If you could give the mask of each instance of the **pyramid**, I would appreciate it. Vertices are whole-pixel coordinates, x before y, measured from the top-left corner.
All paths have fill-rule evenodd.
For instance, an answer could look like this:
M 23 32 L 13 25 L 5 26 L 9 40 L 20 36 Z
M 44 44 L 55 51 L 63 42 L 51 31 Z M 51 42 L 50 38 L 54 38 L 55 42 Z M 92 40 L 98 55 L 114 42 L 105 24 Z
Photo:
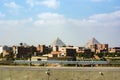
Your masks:
M 85 46 L 85 48 L 90 48 L 91 45 L 99 44 L 101 43 L 94 38 L 91 38 L 87 43 Z
M 64 42 L 60 39 L 58 38 L 54 41 L 53 42 L 51 45 L 53 47 L 57 46 L 60 47 L 65 46 Z

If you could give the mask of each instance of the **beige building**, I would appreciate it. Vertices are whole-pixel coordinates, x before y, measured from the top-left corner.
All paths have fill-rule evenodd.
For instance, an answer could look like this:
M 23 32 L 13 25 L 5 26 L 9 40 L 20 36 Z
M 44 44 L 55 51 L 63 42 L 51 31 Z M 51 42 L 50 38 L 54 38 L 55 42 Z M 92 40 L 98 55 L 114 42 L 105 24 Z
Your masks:
M 38 51 L 41 53 L 44 53 L 46 48 L 46 46 L 44 45 L 38 45 L 37 50 Z
M 76 49 L 76 52 L 79 53 L 84 53 L 84 47 L 76 47 L 76 46 L 72 48 Z
M 48 57 L 44 57 L 36 56 L 32 56 L 31 61 L 47 61 L 48 59 Z
M 102 53 L 105 52 L 103 53 L 108 52 L 108 44 L 97 44 L 96 47 L 96 53 Z
M 108 52 L 108 44 L 102 44 L 97 40 L 95 38 L 91 38 L 86 44 L 85 47 L 86 49 L 90 49 L 92 53 L 93 52 L 100 53 L 104 52 Z
M 3 48 L 4 47 L 0 46 L 0 55 L 3 51 Z
M 54 57 L 68 57 L 66 56 L 72 57 L 76 57 L 76 49 L 75 49 L 72 47 L 59 47 L 55 46 L 57 47 L 53 47 L 53 51 L 51 53 L 53 58 Z
M 60 54 L 63 54 L 59 51 L 52 51 L 51 53 L 51 57 L 61 57 L 62 55 Z
M 10 48 L 8 46 L 4 46 L 3 48 L 3 52 L 1 53 L 3 53 L 3 57 L 4 57 L 10 53 Z
M 99 53 L 108 52 L 108 44 L 93 44 L 95 45 L 90 45 L 89 50 L 90 48 L 91 52 Z
M 112 53 L 116 53 L 120 52 L 120 47 L 112 47 L 114 48 L 109 48 L 109 52 Z

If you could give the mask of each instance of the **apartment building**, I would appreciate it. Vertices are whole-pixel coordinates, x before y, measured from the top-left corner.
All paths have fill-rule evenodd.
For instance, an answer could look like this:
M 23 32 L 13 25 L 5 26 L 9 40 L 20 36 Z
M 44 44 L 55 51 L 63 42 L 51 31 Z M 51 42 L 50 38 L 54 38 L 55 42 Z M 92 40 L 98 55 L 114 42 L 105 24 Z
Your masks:
M 32 46 L 13 46 L 13 53 L 14 53 L 16 58 L 28 58 L 30 54 L 31 55 L 34 55 L 34 52 L 36 52 L 36 47 Z
M 108 52 L 108 44 L 97 44 L 96 47 L 97 45 L 96 52 L 97 53 L 104 53 Z
M 93 38 L 89 40 L 85 46 L 86 47 L 84 48 L 91 49 L 91 52 L 99 53 L 108 52 L 108 44 L 102 44 L 97 40 L 94 38 Z
M 56 47 L 58 46 L 54 47 L 53 51 L 51 53 L 52 57 L 70 57 L 76 59 L 76 49 L 75 49 L 72 47 Z
M 45 54 L 51 53 L 52 49 L 51 47 L 43 45 L 38 45 L 37 47 L 37 51 L 35 56 L 41 56 Z
M 112 47 L 114 48 L 109 48 L 109 53 L 120 53 L 120 47 Z

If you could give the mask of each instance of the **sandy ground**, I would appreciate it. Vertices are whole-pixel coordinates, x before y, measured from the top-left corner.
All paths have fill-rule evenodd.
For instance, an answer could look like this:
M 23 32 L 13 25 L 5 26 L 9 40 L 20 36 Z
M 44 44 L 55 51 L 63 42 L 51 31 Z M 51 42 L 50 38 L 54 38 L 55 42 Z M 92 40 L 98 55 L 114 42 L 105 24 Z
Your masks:
M 35 67 L 23 66 L 0 66 L 0 80 L 120 80 L 120 67 L 39 67 L 33 66 Z

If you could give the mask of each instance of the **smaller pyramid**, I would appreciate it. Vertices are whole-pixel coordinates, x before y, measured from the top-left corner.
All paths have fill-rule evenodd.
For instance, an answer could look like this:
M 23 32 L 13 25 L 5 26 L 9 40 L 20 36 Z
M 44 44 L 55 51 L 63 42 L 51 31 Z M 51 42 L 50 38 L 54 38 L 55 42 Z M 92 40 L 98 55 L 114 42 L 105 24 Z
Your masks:
M 58 38 L 54 41 L 53 42 L 51 45 L 53 47 L 57 46 L 60 47 L 65 46 L 64 42 L 59 38 Z
M 100 42 L 93 37 L 93 38 L 90 39 L 85 46 L 85 48 L 90 48 L 91 45 L 100 44 Z

